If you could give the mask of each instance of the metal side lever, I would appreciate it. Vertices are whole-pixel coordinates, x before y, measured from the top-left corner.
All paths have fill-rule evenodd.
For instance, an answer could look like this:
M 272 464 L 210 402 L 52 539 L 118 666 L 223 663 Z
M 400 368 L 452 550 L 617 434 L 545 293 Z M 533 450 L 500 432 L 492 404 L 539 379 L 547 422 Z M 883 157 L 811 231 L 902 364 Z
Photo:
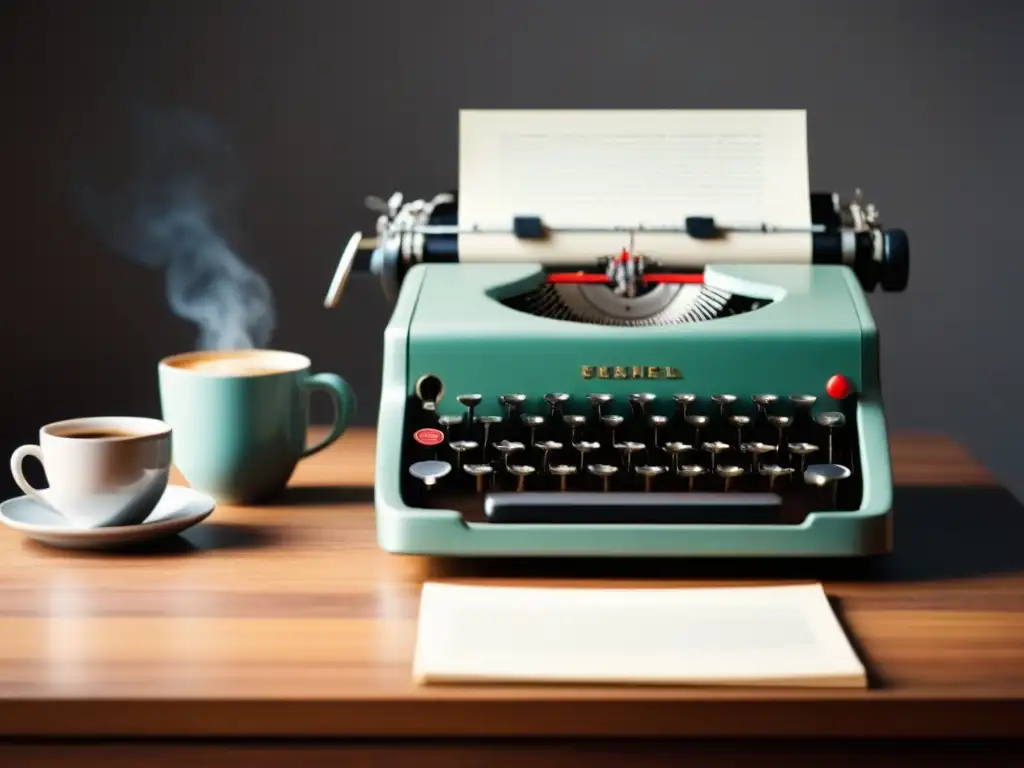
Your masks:
M 719 492 L 650 493 L 640 492 L 495 492 L 485 496 L 484 511 L 490 523 L 545 524 L 769 524 L 781 521 L 782 499 L 777 493 Z

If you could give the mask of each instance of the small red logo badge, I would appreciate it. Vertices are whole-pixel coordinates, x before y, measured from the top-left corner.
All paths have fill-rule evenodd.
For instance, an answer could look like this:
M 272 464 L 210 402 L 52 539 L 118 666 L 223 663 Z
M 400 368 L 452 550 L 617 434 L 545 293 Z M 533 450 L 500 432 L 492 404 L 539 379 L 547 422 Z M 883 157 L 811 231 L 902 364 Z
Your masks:
M 415 432 L 413 436 L 417 443 L 426 446 L 436 446 L 444 441 L 444 434 L 440 430 L 432 428 L 424 428 Z

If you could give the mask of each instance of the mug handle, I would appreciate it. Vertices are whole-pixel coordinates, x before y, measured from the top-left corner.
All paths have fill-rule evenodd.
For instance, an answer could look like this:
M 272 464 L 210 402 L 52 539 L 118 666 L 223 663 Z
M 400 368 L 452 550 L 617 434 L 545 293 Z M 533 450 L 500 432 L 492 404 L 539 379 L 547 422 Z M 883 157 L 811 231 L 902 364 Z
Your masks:
M 52 505 L 46 501 L 38 491 L 29 484 L 22 471 L 22 465 L 25 458 L 33 455 L 44 467 L 41 447 L 37 445 L 22 445 L 13 452 L 10 461 L 11 472 L 16 483 L 24 494 L 49 509 L 53 509 Z
M 335 407 L 335 417 L 329 433 L 325 438 L 315 445 L 305 448 L 301 458 L 305 458 L 322 450 L 342 436 L 355 410 L 356 404 L 354 392 L 346 381 L 337 374 L 329 373 L 318 373 L 307 376 L 303 382 L 303 388 L 309 393 L 318 390 L 326 391 L 330 395 Z

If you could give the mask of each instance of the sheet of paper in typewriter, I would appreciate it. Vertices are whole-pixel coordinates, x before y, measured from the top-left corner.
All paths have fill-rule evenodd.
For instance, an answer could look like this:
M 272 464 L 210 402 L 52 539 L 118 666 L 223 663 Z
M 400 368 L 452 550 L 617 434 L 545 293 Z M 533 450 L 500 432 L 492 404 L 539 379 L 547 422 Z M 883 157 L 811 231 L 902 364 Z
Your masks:
M 550 227 L 594 227 L 679 226 L 687 216 L 711 216 L 725 225 L 769 224 L 790 229 L 810 226 L 806 111 L 800 110 L 465 110 L 460 113 L 459 216 L 461 225 L 508 230 L 515 215 L 538 215 Z M 812 256 L 810 234 L 736 234 L 720 240 L 694 240 L 684 234 L 638 233 L 633 243 L 635 251 L 682 266 L 734 261 L 808 262 Z M 615 253 L 630 244 L 628 233 L 558 233 L 543 241 L 520 241 L 510 234 L 473 233 L 460 235 L 460 258 L 465 261 L 496 258 L 568 263 Z

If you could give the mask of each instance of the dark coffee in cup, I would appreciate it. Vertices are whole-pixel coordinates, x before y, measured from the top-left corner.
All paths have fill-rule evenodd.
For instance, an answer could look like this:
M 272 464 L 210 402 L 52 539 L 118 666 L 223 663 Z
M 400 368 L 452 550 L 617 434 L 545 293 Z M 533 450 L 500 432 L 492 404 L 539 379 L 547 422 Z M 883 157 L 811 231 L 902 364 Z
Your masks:
M 139 433 L 122 430 L 112 429 L 86 429 L 76 430 L 71 429 L 64 431 L 56 431 L 52 434 L 59 437 L 77 439 L 96 439 L 94 440 L 128 439 L 139 437 Z

